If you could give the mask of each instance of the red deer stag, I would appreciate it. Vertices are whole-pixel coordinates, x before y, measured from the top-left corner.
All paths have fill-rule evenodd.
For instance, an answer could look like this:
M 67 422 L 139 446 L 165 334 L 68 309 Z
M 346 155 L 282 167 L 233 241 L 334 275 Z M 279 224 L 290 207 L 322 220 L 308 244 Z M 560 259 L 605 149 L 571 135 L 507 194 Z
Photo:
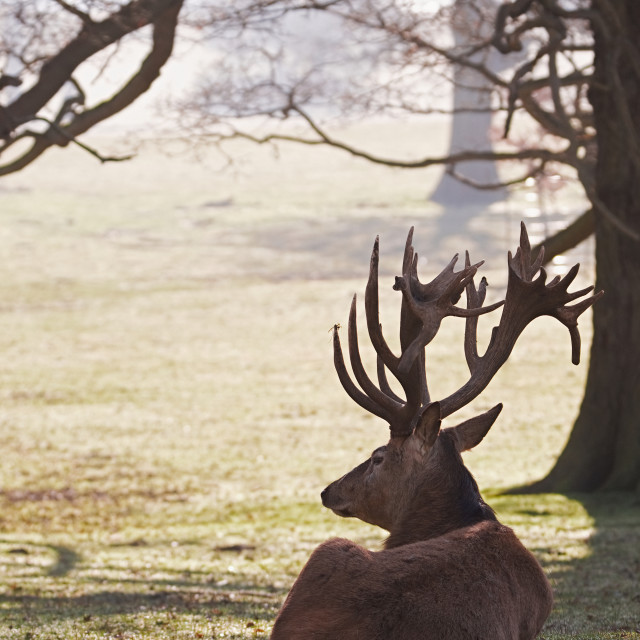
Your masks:
M 359 387 L 351 380 L 344 362 L 337 325 L 334 329 L 334 359 L 339 379 L 350 397 L 365 409 L 386 421 L 390 427 L 390 441 L 372 452 L 371 457 L 322 491 L 322 503 L 341 517 L 356 517 L 390 531 L 384 550 L 372 552 L 345 539 L 330 539 L 315 550 L 294 584 L 276 620 L 271 637 L 275 640 L 526 640 L 536 637 L 552 608 L 552 590 L 537 560 L 521 543 L 511 529 L 499 523 L 492 509 L 483 501 L 473 477 L 463 464 L 460 453 L 479 444 L 497 417 L 502 405 L 450 428 L 441 429 L 441 421 L 477 397 L 508 358 L 520 333 L 536 316 L 552 315 L 570 330 L 574 364 L 579 363 L 580 347 L 577 319 L 602 293 L 592 295 L 569 307 L 567 303 L 589 294 L 591 287 L 570 294 L 567 289 L 579 270 L 576 264 L 565 277 L 546 282 L 541 250 L 534 261 L 524 224 L 518 249 L 508 260 L 508 283 L 505 301 L 483 307 L 487 284 L 484 277 L 477 288 L 472 280 L 482 262 L 471 265 L 467 254 L 465 268 L 454 272 L 455 259 L 429 284 L 419 282 L 411 229 L 406 245 L 402 273 L 393 287 L 403 293 L 400 328 L 401 356 L 395 355 L 385 341 L 379 321 L 378 296 L 378 239 L 374 245 L 365 297 L 367 328 L 378 358 L 378 385 L 374 384 L 365 371 L 359 354 L 355 296 L 350 311 L 348 333 L 351 367 Z M 439 402 L 430 400 L 425 370 L 425 347 L 434 337 L 445 316 L 466 317 L 464 349 L 471 376 L 461 388 Z M 502 314 L 484 355 L 478 355 L 476 336 L 478 316 L 503 306 Z M 403 389 L 404 400 L 391 389 L 385 370 L 390 371 Z M 468 308 L 455 306 L 464 289 Z

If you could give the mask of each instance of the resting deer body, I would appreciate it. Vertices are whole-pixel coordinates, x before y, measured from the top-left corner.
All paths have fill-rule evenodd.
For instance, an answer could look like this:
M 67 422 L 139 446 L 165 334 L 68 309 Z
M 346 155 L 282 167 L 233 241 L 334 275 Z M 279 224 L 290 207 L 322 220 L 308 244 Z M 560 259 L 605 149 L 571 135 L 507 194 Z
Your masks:
M 484 307 L 486 280 L 476 289 L 472 279 L 481 263 L 454 270 L 455 259 L 428 285 L 418 280 L 411 230 L 407 243 L 402 273 L 393 287 L 403 292 L 400 333 L 402 354 L 398 357 L 386 345 L 378 319 L 378 240 L 374 246 L 365 303 L 369 335 L 378 355 L 378 386 L 368 378 L 359 356 L 354 297 L 349 320 L 349 350 L 352 369 L 359 387 L 351 380 L 344 362 L 337 327 L 334 331 L 334 362 L 344 389 L 359 405 L 390 423 L 391 437 L 386 445 L 375 450 L 370 458 L 322 491 L 322 503 L 341 517 L 356 517 L 390 532 L 384 549 L 375 553 L 345 539 L 330 539 L 315 550 L 293 586 L 274 624 L 271 640 L 530 640 L 538 634 L 552 607 L 552 590 L 539 564 L 509 528 L 499 523 L 463 462 L 460 453 L 479 444 L 501 411 L 501 405 L 452 428 L 441 428 L 441 420 L 476 398 L 508 357 L 520 333 L 529 322 L 540 315 L 553 315 L 570 329 L 575 364 L 579 359 L 578 316 L 600 296 L 601 292 L 569 307 L 565 304 L 591 291 L 591 287 L 574 293 L 566 291 L 577 272 L 577 266 L 563 279 L 556 278 L 546 286 L 541 254 L 534 262 L 523 224 L 520 246 L 514 258 L 509 253 L 509 282 L 505 301 Z M 442 401 L 431 401 L 427 386 L 424 348 L 436 334 L 442 319 L 447 315 L 466 316 L 465 352 L 471 375 L 466 384 Z M 504 310 L 484 356 L 478 356 L 476 344 L 477 317 L 504 304 Z M 386 369 L 398 380 L 407 398 L 400 398 L 387 383 Z M 454 306 L 464 289 L 467 295 L 467 309 Z

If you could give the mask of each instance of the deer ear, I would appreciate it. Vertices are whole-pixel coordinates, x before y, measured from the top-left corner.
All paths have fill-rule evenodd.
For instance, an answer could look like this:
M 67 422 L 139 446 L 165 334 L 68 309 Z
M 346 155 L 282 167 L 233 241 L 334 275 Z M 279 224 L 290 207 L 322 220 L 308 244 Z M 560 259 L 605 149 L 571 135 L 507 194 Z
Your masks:
M 434 444 L 440 430 L 441 421 L 440 416 L 440 406 L 439 402 L 432 402 L 424 408 L 419 417 L 413 434 L 419 439 L 422 448 L 431 448 Z
M 479 444 L 483 439 L 497 418 L 502 409 L 503 405 L 499 404 L 488 411 L 480 415 L 474 417 L 452 428 L 451 429 L 459 452 L 465 451 L 471 449 Z

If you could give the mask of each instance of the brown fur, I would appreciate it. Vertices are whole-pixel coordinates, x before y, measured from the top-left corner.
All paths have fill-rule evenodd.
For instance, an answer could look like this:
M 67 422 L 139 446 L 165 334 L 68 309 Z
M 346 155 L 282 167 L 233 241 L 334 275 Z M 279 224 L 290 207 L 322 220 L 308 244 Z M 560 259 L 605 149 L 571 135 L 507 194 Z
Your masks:
M 418 430 L 406 439 L 392 438 L 387 446 L 375 451 L 371 458 L 323 491 L 323 503 L 343 515 L 354 515 L 375 524 L 383 524 L 391 532 L 384 551 L 372 552 L 345 539 L 330 539 L 315 550 L 290 591 L 273 628 L 272 640 L 532 640 L 538 634 L 552 607 L 552 590 L 539 564 L 509 528 L 499 523 L 480 495 L 475 482 L 463 463 L 458 449 L 469 443 L 452 429 L 441 431 L 432 447 L 425 450 L 423 444 L 430 439 Z M 371 486 L 371 495 L 362 487 Z
M 535 638 L 551 610 L 552 601 L 551 590 L 537 561 L 522 545 L 511 530 L 495 521 L 484 521 L 435 538 L 377 552 L 370 552 L 345 539 L 331 539 L 317 548 L 296 581 L 278 617 L 272 636 L 273 640 L 501 640 L 525 640 Z

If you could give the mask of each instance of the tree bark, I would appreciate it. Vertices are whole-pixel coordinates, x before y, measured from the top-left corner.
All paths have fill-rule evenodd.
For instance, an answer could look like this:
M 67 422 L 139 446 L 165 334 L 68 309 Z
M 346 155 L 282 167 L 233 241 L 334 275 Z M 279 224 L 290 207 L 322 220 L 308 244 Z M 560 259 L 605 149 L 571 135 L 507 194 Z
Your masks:
M 640 244 L 610 223 L 612 215 L 635 231 L 640 232 L 640 74 L 640 2 L 636 0 L 592 0 L 592 10 L 599 19 L 591 24 L 595 38 L 595 62 L 593 82 L 589 94 L 597 130 L 598 154 L 595 178 L 595 196 L 596 276 L 597 289 L 604 289 L 605 297 L 593 307 L 594 332 L 586 390 L 579 414 L 566 446 L 548 476 L 530 488 L 537 491 L 640 490 Z
M 544 260 L 543 264 L 545 265 L 552 261 L 554 257 L 565 253 L 587 239 L 593 234 L 595 229 L 594 214 L 593 209 L 589 209 L 574 220 L 565 228 L 546 238 L 540 243 L 534 247 L 534 255 L 536 255 L 538 250 L 543 246 L 545 250 Z

